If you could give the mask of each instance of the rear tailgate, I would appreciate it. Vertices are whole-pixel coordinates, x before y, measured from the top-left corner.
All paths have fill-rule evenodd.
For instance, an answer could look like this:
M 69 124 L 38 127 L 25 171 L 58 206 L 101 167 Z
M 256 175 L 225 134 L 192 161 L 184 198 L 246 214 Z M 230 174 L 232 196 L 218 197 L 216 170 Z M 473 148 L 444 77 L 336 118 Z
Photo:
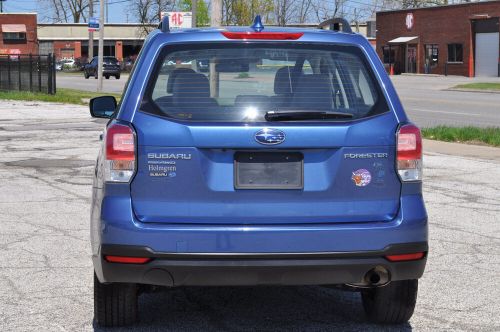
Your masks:
M 276 127 L 286 133 L 287 140 L 277 148 L 264 147 L 256 142 L 254 135 L 262 127 L 248 127 L 188 126 L 167 121 L 150 121 L 147 114 L 140 114 L 136 120 L 150 124 L 144 131 L 137 127 L 138 142 L 146 143 L 138 146 L 138 166 L 137 173 L 131 185 L 134 212 L 141 222 L 204 224 L 276 224 L 362 222 L 389 221 L 396 215 L 399 207 L 400 183 L 394 170 L 395 160 L 395 136 L 396 124 L 388 125 L 393 117 L 389 114 L 348 126 L 338 125 L 314 127 L 289 126 Z M 235 156 L 240 152 L 255 152 L 296 153 L 303 155 L 303 189 L 235 189 Z

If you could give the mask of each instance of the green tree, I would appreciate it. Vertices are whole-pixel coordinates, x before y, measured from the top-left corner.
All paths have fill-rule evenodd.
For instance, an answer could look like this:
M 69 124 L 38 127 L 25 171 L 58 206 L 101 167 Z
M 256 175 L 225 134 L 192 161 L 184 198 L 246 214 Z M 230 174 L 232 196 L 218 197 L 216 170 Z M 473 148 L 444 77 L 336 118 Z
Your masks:
M 208 26 L 210 22 L 207 3 L 203 0 L 197 0 L 196 26 Z M 191 11 L 192 7 L 192 0 L 181 0 L 178 6 L 181 11 Z
M 257 14 L 260 14 L 265 22 L 269 21 L 270 16 L 274 10 L 274 0 L 222 0 L 223 16 L 223 25 L 248 25 L 252 23 L 254 18 Z

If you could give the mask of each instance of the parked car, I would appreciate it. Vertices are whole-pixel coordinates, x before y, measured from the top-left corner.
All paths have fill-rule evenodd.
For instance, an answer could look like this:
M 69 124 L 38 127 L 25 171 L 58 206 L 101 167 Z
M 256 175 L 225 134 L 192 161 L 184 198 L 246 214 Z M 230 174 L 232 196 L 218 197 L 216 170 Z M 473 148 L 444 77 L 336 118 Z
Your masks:
M 63 69 L 63 63 L 61 61 L 57 61 L 55 65 L 55 69 L 58 71 L 62 71 Z
M 61 68 L 63 68 L 60 70 L 65 70 L 65 69 L 69 70 L 73 68 L 75 64 L 75 60 L 71 58 L 67 58 L 60 60 L 61 65 L 62 64 Z
M 130 57 L 124 59 L 123 64 L 123 68 L 121 68 L 125 71 L 130 72 L 134 64 L 134 59 Z
M 404 323 L 412 316 L 416 302 L 418 282 L 424 271 L 428 249 L 427 215 L 422 194 L 422 144 L 420 131 L 409 119 L 384 68 L 372 46 L 363 36 L 351 32 L 349 24 L 341 19 L 328 20 L 321 25 L 343 26 L 341 31 L 275 27 L 263 29 L 258 16 L 252 27 L 229 27 L 222 30 L 202 29 L 169 32 L 167 19 L 146 40 L 119 105 L 112 96 L 96 97 L 90 103 L 91 116 L 109 119 L 102 140 L 95 170 L 91 211 L 91 237 L 94 272 L 94 310 L 96 324 L 103 326 L 129 325 L 137 321 L 138 295 L 155 287 L 289 285 L 341 285 L 360 292 L 367 318 L 378 323 Z M 215 63 L 209 74 L 182 64 L 178 59 Z M 173 68 L 166 73 L 161 70 L 165 64 Z
M 103 59 L 103 75 L 107 80 L 113 75 L 116 79 L 120 79 L 121 70 L 119 61 L 114 57 L 109 56 L 105 56 Z M 92 75 L 96 80 L 98 77 L 98 58 L 97 56 L 92 59 L 92 61 L 84 66 L 84 76 L 87 80 Z

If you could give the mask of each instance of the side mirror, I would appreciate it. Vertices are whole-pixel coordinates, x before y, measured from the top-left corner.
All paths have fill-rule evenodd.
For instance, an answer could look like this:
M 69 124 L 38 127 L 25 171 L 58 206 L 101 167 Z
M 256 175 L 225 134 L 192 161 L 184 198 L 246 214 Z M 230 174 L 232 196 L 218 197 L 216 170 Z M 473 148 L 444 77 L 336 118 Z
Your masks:
M 91 99 L 89 104 L 91 116 L 97 118 L 111 118 L 115 111 L 117 104 L 115 97 L 111 96 L 102 96 L 96 97 Z

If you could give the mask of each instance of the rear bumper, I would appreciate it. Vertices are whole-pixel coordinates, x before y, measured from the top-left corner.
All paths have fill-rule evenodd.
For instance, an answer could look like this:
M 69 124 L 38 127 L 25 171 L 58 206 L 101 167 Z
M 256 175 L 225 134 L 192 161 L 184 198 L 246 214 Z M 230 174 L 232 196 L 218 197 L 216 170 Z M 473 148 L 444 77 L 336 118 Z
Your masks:
M 427 252 L 428 247 L 426 242 L 390 245 L 380 251 L 303 253 L 271 254 L 257 253 L 234 253 L 230 254 L 210 253 L 193 253 L 187 254 L 155 252 L 148 247 L 113 245 L 101 245 L 98 255 L 93 257 L 96 274 L 101 282 L 120 282 L 137 283 L 167 286 L 224 286 L 247 285 L 292 285 L 351 284 L 361 283 L 368 271 L 376 267 L 382 267 L 388 270 L 391 281 L 413 279 L 422 277 L 426 262 L 426 257 L 417 261 L 399 262 L 391 262 L 383 257 L 387 255 L 420 252 Z M 110 263 L 104 259 L 104 255 L 143 257 L 149 257 L 151 261 L 145 264 L 132 264 Z
M 121 72 L 121 70 L 119 69 L 103 69 L 103 74 L 106 75 L 119 75 Z

